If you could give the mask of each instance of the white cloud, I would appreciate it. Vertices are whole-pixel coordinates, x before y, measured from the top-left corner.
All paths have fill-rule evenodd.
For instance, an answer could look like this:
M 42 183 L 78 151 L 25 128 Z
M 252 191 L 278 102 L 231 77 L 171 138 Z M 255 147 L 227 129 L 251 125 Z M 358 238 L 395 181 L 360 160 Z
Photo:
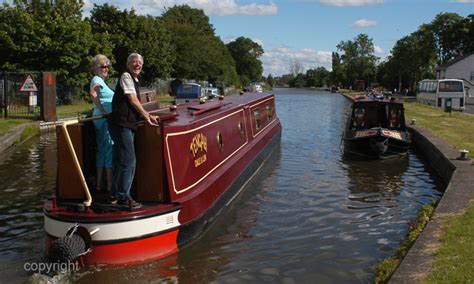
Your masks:
M 331 6 L 344 7 L 351 6 L 349 7 L 359 6 L 370 5 L 379 4 L 385 2 L 385 0 L 320 0 L 320 3 Z
M 302 65 L 304 72 L 309 69 L 313 69 L 319 67 L 324 67 L 328 70 L 331 70 L 332 62 L 332 51 L 320 51 L 310 48 L 303 48 L 298 50 L 294 50 L 286 46 L 280 45 L 265 51 L 261 58 L 264 69 L 264 75 L 272 74 L 272 76 L 279 76 L 290 73 L 290 67 L 293 61 L 296 60 Z
M 149 14 L 154 15 L 162 11 L 166 8 L 172 7 L 175 5 L 188 5 L 193 8 L 201 9 L 208 15 L 212 14 L 220 16 L 237 15 L 254 15 L 258 16 L 273 15 L 278 13 L 278 7 L 275 3 L 271 2 L 264 4 L 251 3 L 244 5 L 240 5 L 235 2 L 235 0 L 138 0 L 132 1 L 132 5 L 135 9 L 135 10 L 141 14 Z M 130 7 L 130 2 L 128 2 L 123 4 Z
M 365 28 L 374 27 L 378 24 L 376 23 L 378 22 L 370 20 L 366 19 L 361 19 L 356 21 L 355 21 L 351 26 L 355 28 Z
M 450 2 L 459 3 L 474 3 L 474 0 L 453 0 Z
M 375 44 L 374 48 L 374 52 L 380 54 L 384 53 L 383 47 L 382 49 L 380 46 L 376 46 Z

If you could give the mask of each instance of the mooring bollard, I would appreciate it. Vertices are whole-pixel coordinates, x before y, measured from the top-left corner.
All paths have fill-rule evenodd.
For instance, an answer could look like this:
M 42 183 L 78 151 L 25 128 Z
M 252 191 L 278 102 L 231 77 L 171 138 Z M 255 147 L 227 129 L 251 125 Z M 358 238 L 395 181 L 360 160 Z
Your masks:
M 415 125 L 416 124 L 416 120 L 414 117 L 411 121 L 411 125 Z
M 469 151 L 465 149 L 463 149 L 458 152 L 460 152 L 460 156 L 456 159 L 461 160 L 471 160 L 468 157 L 468 155 Z

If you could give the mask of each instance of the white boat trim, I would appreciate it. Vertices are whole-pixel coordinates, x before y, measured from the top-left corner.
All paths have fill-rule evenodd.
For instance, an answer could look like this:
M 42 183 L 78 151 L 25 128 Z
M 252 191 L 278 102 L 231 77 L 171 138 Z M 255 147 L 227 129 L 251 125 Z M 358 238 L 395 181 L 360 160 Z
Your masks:
M 79 225 L 86 228 L 90 232 L 98 229 L 98 231 L 92 235 L 92 241 L 113 241 L 127 239 L 132 239 L 167 231 L 178 227 L 181 225 L 178 219 L 180 209 L 172 212 L 165 214 L 142 219 L 103 223 L 79 223 Z M 44 215 L 44 228 L 46 233 L 57 238 L 64 237 L 70 228 L 76 224 L 76 222 L 69 222 L 57 220 Z

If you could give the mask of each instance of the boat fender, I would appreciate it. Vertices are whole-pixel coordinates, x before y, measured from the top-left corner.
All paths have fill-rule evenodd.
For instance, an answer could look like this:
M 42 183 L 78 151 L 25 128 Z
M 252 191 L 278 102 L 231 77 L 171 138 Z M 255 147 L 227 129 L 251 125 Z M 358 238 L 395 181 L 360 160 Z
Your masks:
M 91 244 L 92 240 L 91 235 L 87 229 L 83 227 L 76 224 L 70 228 L 64 237 L 56 239 L 49 248 L 48 253 L 48 258 L 50 262 L 66 263 L 75 261 L 79 257 L 91 251 Z

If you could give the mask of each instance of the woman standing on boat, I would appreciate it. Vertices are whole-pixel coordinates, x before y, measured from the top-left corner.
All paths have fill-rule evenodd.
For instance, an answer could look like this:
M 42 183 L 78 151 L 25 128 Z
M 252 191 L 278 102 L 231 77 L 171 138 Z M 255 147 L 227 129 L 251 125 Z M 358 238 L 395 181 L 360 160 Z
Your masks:
M 140 208 L 141 204 L 133 200 L 130 195 L 130 189 L 134 178 L 136 163 L 136 159 L 134 145 L 134 137 L 138 121 L 144 120 L 151 125 L 157 125 L 157 117 L 149 114 L 142 106 L 139 100 L 139 87 L 138 76 L 142 70 L 143 62 L 143 57 L 137 53 L 131 53 L 127 59 L 127 70 L 121 74 L 115 90 L 115 95 L 112 102 L 112 112 L 109 118 L 109 127 L 112 138 L 114 142 L 113 151 L 113 171 L 114 179 L 113 194 L 115 198 L 110 202 L 124 205 L 128 205 L 133 208 Z
M 94 104 L 93 111 L 93 116 L 106 115 L 112 111 L 112 101 L 114 93 L 104 81 L 108 74 L 110 63 L 109 59 L 105 55 L 99 54 L 93 58 L 91 63 L 93 73 L 95 74 L 90 83 L 90 95 Z M 107 180 L 107 190 L 111 193 L 113 180 L 112 165 L 112 150 L 113 142 L 109 133 L 107 120 L 105 119 L 94 120 L 94 125 L 96 132 L 96 141 L 97 145 L 96 160 L 97 177 L 96 178 L 96 190 L 98 191 L 102 190 L 104 168 L 105 169 Z

